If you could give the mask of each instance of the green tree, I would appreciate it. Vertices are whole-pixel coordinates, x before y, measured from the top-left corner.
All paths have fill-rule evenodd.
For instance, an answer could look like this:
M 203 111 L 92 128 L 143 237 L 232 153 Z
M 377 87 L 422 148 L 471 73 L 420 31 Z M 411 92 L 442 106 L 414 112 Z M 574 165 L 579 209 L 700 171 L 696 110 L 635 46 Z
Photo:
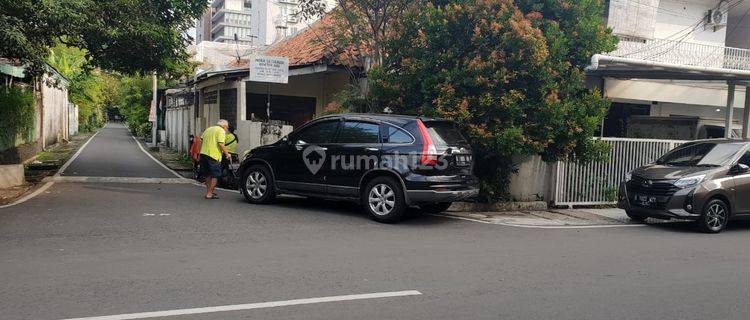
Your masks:
M 103 69 L 125 73 L 142 73 L 154 71 L 161 73 L 182 69 L 188 57 L 185 49 L 191 40 L 184 33 L 207 8 L 207 0 L 110 0 L 106 1 L 90 0 L 0 0 L 0 56 L 18 60 L 29 65 L 29 70 L 33 75 L 44 71 L 42 66 L 51 48 L 59 41 L 69 46 L 85 50 L 86 58 L 92 65 Z
M 377 105 L 367 97 L 368 86 L 366 82 L 362 83 L 362 72 L 367 72 L 373 67 L 381 64 L 386 53 L 384 45 L 392 26 L 397 21 L 403 18 L 405 13 L 410 9 L 418 9 L 427 1 L 423 0 L 337 0 L 333 1 L 335 8 L 326 7 L 331 2 L 327 0 L 299 0 L 299 15 L 304 19 L 326 15 L 323 19 L 329 19 L 333 23 L 325 23 L 321 34 L 313 40 L 326 46 L 329 52 L 333 53 L 331 58 L 339 61 L 349 70 L 351 85 L 345 91 L 346 101 L 336 104 L 333 110 L 342 110 L 341 108 L 353 107 L 352 111 L 365 112 L 377 111 Z
M 106 93 L 105 88 L 107 75 L 97 69 L 90 69 L 84 51 L 80 49 L 62 45 L 58 45 L 51 50 L 47 58 L 47 62 L 70 81 L 68 88 L 69 100 L 79 107 L 79 130 L 84 131 L 89 131 L 99 126 L 103 123 L 104 110 L 113 97 L 111 91 Z
M 430 4 L 419 10 L 413 10 L 393 28 L 392 36 L 386 43 L 383 64 L 371 71 L 369 77 L 373 84 L 372 94 L 381 104 L 401 113 L 421 114 L 453 119 L 467 131 L 477 155 L 476 171 L 482 182 L 482 189 L 485 200 L 507 199 L 507 187 L 513 167 L 513 156 L 540 154 L 547 161 L 565 158 L 587 161 L 601 157 L 604 147 L 590 139 L 608 108 L 608 102 L 596 92 L 585 89 L 583 67 L 592 54 L 612 50 L 617 41 L 604 26 L 600 16 L 603 6 L 600 0 L 587 0 L 570 2 L 555 0 L 527 0 L 517 4 L 510 0 L 467 0 L 463 1 L 444 1 L 439 5 Z

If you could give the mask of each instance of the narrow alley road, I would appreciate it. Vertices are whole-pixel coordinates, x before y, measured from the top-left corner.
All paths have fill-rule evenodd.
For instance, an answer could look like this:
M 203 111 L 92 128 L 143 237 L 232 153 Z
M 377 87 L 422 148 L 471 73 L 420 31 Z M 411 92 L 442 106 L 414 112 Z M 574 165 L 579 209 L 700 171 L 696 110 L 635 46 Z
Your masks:
M 393 226 L 370 221 L 354 204 L 282 197 L 276 205 L 251 206 L 236 192 L 221 192 L 222 200 L 202 200 L 203 188 L 190 184 L 73 182 L 62 180 L 34 199 L 0 211 L 0 319 L 217 319 L 640 319 L 746 319 L 750 309 L 745 300 L 750 293 L 750 224 L 737 222 L 719 236 L 700 234 L 684 224 L 664 224 L 633 228 L 581 229 L 524 229 L 427 216 L 417 217 Z M 99 133 L 64 172 L 64 176 L 175 178 L 146 155 L 122 126 L 110 124 Z
M 174 178 L 174 174 L 150 159 L 140 148 L 125 126 L 118 123 L 109 123 L 97 133 L 82 152 L 60 175 L 68 176 L 115 177 Z

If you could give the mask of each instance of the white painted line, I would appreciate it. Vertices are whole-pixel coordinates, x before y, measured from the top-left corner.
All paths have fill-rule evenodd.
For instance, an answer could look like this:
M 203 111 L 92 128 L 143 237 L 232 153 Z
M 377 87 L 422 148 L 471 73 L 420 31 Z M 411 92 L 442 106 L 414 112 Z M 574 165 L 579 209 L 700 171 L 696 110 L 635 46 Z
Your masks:
M 0 206 L 0 209 L 9 207 L 17 205 L 25 202 L 35 197 L 50 188 L 54 183 L 53 181 L 49 181 L 32 193 L 29 194 L 9 204 L 4 205 Z
M 189 179 L 184 177 L 168 167 L 150 154 L 141 144 L 139 140 L 134 136 L 130 136 L 135 140 L 142 152 L 143 152 L 150 158 L 157 163 L 162 167 L 169 171 L 176 176 L 182 179 L 190 181 L 189 183 L 200 187 L 204 187 L 205 185 L 192 179 Z M 228 192 L 239 193 L 239 190 L 228 189 L 224 188 L 216 187 L 216 189 Z
M 76 152 L 66 163 L 61 166 L 57 173 L 54 176 L 58 178 L 83 151 L 85 148 L 93 139 L 100 131 L 98 131 L 92 135 Z
M 59 182 L 80 183 L 114 183 L 137 184 L 189 184 L 190 182 L 185 179 L 179 178 L 154 178 L 132 177 L 108 177 L 86 176 L 61 176 L 59 177 L 54 177 L 53 181 Z
M 217 190 L 218 190 L 235 193 L 240 193 L 240 191 L 235 189 L 229 189 L 218 187 L 214 188 Z M 205 184 L 199 182 L 191 179 L 188 179 L 192 185 L 194 185 L 200 187 L 205 187 Z
M 135 140 L 142 152 L 143 152 L 150 158 L 157 163 L 162 167 L 169 171 L 176 176 L 191 182 L 189 183 L 200 187 L 204 187 L 205 185 L 192 179 L 186 178 L 176 172 L 164 164 L 154 157 L 148 152 L 143 147 L 140 142 L 136 137 L 131 135 L 131 137 Z M 224 191 L 228 192 L 239 193 L 239 190 L 228 189 L 224 188 L 216 187 L 215 189 Z
M 54 180 L 48 180 L 46 183 L 35 191 L 9 204 L 4 205 L 0 206 L 0 209 L 5 208 L 11 207 L 25 202 L 37 196 L 42 193 L 48 189 L 54 184 Z M 100 131 L 97 131 L 78 149 L 70 159 L 63 164 L 53 177 L 60 177 L 61 173 L 70 166 L 71 163 L 81 154 L 84 149 L 93 139 Z
M 302 299 L 244 304 L 207 307 L 148 312 L 114 315 L 64 319 L 67 320 L 116 320 L 139 319 L 184 315 L 199 314 L 234 311 L 258 309 L 321 303 L 360 300 L 421 295 L 421 292 L 414 290 L 406 290 L 408 291 L 387 292 L 347 295 Z
M 155 162 L 165 169 L 170 172 L 174 175 L 182 179 L 187 179 L 182 176 L 159 161 L 148 152 L 143 147 L 140 142 L 136 137 L 131 134 L 131 136 L 135 141 L 139 147 L 142 152 L 144 153 Z
M 542 226 L 526 225 L 514 224 L 499 222 L 493 222 L 470 218 L 451 215 L 435 214 L 428 214 L 432 216 L 453 219 L 469 221 L 493 225 L 499 225 L 511 227 L 525 228 L 540 229 L 585 229 L 608 228 L 635 227 L 643 227 L 648 225 L 646 224 L 631 224 L 609 225 L 575 225 L 553 226 Z

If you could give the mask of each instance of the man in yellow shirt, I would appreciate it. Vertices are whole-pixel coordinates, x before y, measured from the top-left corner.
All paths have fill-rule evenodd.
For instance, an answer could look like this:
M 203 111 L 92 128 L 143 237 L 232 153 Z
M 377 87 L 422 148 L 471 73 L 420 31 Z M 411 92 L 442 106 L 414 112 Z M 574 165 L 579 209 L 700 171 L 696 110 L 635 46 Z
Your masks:
M 222 154 L 231 161 L 232 156 L 228 151 L 225 145 L 226 137 L 229 125 L 227 121 L 222 119 L 218 121 L 217 125 L 207 128 L 201 136 L 200 164 L 203 174 L 206 179 L 205 183 L 207 188 L 206 199 L 218 199 L 218 197 L 214 192 L 215 188 L 222 173 L 221 166 Z
M 226 133 L 226 137 L 225 146 L 226 146 L 229 153 L 234 155 L 237 154 L 238 139 L 234 133 L 234 129 L 231 125 Z

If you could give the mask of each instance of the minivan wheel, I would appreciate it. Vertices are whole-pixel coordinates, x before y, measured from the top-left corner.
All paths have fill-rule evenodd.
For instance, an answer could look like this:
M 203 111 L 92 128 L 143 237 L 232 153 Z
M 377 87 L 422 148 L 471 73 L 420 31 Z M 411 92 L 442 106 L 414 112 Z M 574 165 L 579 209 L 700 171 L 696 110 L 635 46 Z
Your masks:
M 452 204 L 452 202 L 443 202 L 441 203 L 436 203 L 421 205 L 419 207 L 424 213 L 433 214 L 438 214 L 443 212 L 447 210 Z
M 254 165 L 243 171 L 242 177 L 240 183 L 240 190 L 247 201 L 254 204 L 266 204 L 272 202 L 275 198 L 276 194 L 272 177 L 269 171 L 265 166 L 259 165 Z
M 645 222 L 647 218 L 647 217 L 636 214 L 629 211 L 626 211 L 626 214 L 632 221 L 637 222 Z
M 403 193 L 399 184 L 395 179 L 388 177 L 377 177 L 368 183 L 363 193 L 362 205 L 368 214 L 373 220 L 384 223 L 392 223 L 397 222 L 403 219 L 406 208 Z
M 708 233 L 720 233 L 726 226 L 729 219 L 729 210 L 728 206 L 724 201 L 717 199 L 712 199 L 705 205 L 701 216 L 697 223 L 701 230 Z

